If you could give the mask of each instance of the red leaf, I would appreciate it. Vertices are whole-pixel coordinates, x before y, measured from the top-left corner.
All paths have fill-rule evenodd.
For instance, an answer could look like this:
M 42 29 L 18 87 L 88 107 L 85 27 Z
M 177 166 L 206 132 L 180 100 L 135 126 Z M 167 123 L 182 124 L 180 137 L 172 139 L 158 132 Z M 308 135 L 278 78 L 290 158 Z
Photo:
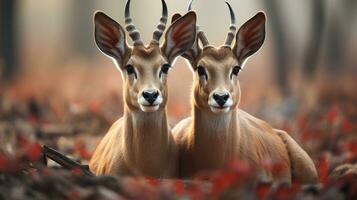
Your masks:
M 320 182 L 324 184 L 325 186 L 328 182 L 329 166 L 329 164 L 328 159 L 326 155 L 324 155 L 320 161 L 319 168 Z
M 256 189 L 256 193 L 258 197 L 258 199 L 266 199 L 268 196 L 271 189 L 271 184 L 267 183 L 262 183 L 258 185 Z
M 282 173 L 285 168 L 284 164 L 282 163 L 284 162 L 275 162 L 274 164 L 273 162 L 272 171 L 275 175 L 276 174 L 280 175 Z
M 339 113 L 339 107 L 335 105 L 336 106 L 332 106 L 327 114 L 327 120 L 329 124 L 332 124 L 338 119 L 340 111 Z
M 150 186 L 157 187 L 159 186 L 160 182 L 158 179 L 148 178 L 147 179 L 148 183 Z
M 226 189 L 233 185 L 237 179 L 237 177 L 235 173 L 225 172 L 224 173 L 215 179 L 213 185 L 212 192 L 213 196 L 217 197 Z
M 203 199 L 204 194 L 203 193 L 202 189 L 201 189 L 196 185 L 191 185 L 193 186 L 189 187 L 188 192 L 190 195 L 191 199 L 197 200 L 202 199 Z
M 346 144 L 349 151 L 353 153 L 355 155 L 357 155 L 357 141 L 348 141 Z
M 300 117 L 302 118 L 298 119 L 298 125 L 300 128 L 301 129 L 306 129 L 307 125 L 308 124 L 306 119 L 304 117 Z
M 21 170 L 22 166 L 20 161 L 21 160 L 15 157 L 7 157 L 3 155 L 1 156 L 0 154 L 0 171 L 2 171 L 6 173 L 12 174 L 16 174 L 17 173 Z
M 7 167 L 7 160 L 5 156 L 1 154 L 0 155 L 0 171 L 4 171 Z
M 77 153 L 82 159 L 89 160 L 91 158 L 91 154 L 87 149 L 85 143 L 83 141 L 79 140 L 75 145 L 74 149 L 75 153 Z
M 231 161 L 230 168 L 231 169 L 240 175 L 246 176 L 250 176 L 253 170 L 253 166 L 252 166 L 246 162 L 245 161 L 241 161 L 237 160 L 232 162 Z
M 283 199 L 286 200 L 284 199 L 288 200 L 293 198 L 291 197 L 295 194 L 293 193 L 291 193 L 290 189 L 286 186 L 282 186 L 278 188 L 275 194 L 275 198 L 273 199 Z
M 311 139 L 311 135 L 313 135 L 307 130 L 306 130 L 302 132 L 302 138 L 303 142 L 306 142 L 310 140 Z
M 176 180 L 178 181 L 175 181 L 174 185 L 175 189 L 175 193 L 180 196 L 183 195 L 185 190 L 184 189 L 184 185 L 182 181 L 180 180 Z
M 26 155 L 28 159 L 32 162 L 35 162 L 39 160 L 41 156 L 42 150 L 42 148 L 40 144 L 39 143 L 36 143 L 29 145 L 28 149 L 27 147 Z
M 342 123 L 342 129 L 343 133 L 351 133 L 353 130 L 353 125 L 349 120 L 345 119 Z
M 349 153 L 348 156 L 349 154 L 348 161 L 350 162 L 354 162 L 357 158 L 357 141 L 349 141 L 345 143 L 344 147 L 345 151 Z
M 74 168 L 72 171 L 73 173 L 79 176 L 83 176 L 84 175 L 81 169 L 79 168 Z
M 30 145 L 30 141 L 26 138 L 20 135 L 17 139 L 18 139 L 18 142 L 21 148 L 24 149 L 22 148 L 26 148 Z
M 284 199 L 288 200 L 290 199 L 294 199 L 295 195 L 301 190 L 301 185 L 297 183 L 293 183 L 291 186 L 283 185 L 280 186 L 275 193 L 273 199 Z

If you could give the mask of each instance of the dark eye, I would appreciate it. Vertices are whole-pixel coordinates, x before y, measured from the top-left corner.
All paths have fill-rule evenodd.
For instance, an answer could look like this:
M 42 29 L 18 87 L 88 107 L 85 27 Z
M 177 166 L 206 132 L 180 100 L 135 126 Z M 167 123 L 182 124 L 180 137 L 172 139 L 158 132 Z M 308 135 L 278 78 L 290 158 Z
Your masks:
M 133 66 L 129 64 L 128 65 L 127 64 L 125 68 L 127 72 L 127 73 L 129 76 L 134 74 L 136 79 L 137 77 L 137 75 Z
M 197 70 L 198 75 L 201 77 L 201 76 L 205 76 L 205 77 L 207 81 L 208 77 L 207 74 L 205 70 L 202 66 L 198 66 L 196 70 Z
M 167 74 L 171 66 L 170 64 L 164 64 L 161 69 L 160 73 L 159 77 L 160 76 L 161 79 L 162 72 L 164 74 Z
M 235 66 L 232 71 L 231 76 L 231 80 L 233 77 L 233 75 L 237 76 L 241 69 L 241 67 L 239 66 Z

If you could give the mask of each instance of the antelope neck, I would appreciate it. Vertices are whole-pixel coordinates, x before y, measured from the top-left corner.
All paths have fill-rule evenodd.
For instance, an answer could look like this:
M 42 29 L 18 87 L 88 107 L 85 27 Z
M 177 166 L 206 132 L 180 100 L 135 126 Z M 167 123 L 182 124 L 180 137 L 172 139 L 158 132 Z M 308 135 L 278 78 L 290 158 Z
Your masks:
M 236 110 L 232 110 L 224 114 L 217 115 L 208 111 L 203 111 L 195 106 L 193 116 L 194 116 L 193 121 L 193 140 L 195 145 L 199 146 L 201 144 L 209 148 L 215 148 L 219 149 L 223 151 L 230 150 L 234 144 L 235 133 L 237 130 Z
M 144 142 L 155 141 L 155 143 L 160 141 L 160 139 L 166 139 L 168 136 L 168 124 L 166 116 L 166 109 L 159 109 L 158 111 L 152 112 L 147 113 L 140 110 L 136 111 L 130 111 L 126 108 L 124 111 L 124 122 L 125 126 L 129 128 L 125 130 L 131 130 L 124 133 L 127 135 L 129 134 L 136 138 L 148 139 L 148 141 L 142 141 Z

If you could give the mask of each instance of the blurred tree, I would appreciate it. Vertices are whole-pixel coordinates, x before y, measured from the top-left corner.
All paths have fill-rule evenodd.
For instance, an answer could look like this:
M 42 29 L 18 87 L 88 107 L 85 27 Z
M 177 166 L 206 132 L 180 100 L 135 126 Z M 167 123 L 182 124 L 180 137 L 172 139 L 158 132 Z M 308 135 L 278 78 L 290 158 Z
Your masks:
M 272 28 L 272 35 L 274 43 L 274 47 L 273 47 L 276 64 L 277 67 L 276 72 L 276 78 L 281 92 L 283 96 L 289 95 L 289 84 L 288 77 L 289 53 L 287 45 L 286 33 L 285 33 L 282 20 L 285 19 L 281 15 L 278 4 L 278 1 L 274 0 L 269 1 L 263 0 L 265 6 L 270 19 L 270 24 Z
M 330 19 L 327 24 L 327 35 L 326 52 L 325 59 L 326 63 L 324 63 L 329 71 L 334 74 L 334 73 L 341 72 L 348 65 L 347 62 L 349 58 L 344 57 L 349 54 L 345 52 L 349 42 L 349 35 L 352 31 L 351 25 L 355 19 L 357 6 L 357 0 L 346 0 L 344 1 L 339 1 L 332 11 L 330 17 Z
M 303 63 L 303 73 L 304 81 L 311 81 L 315 77 L 315 73 L 317 68 L 320 55 L 323 38 L 323 34 L 325 27 L 326 16 L 325 13 L 325 0 L 314 0 L 309 2 L 311 6 L 311 10 L 310 31 L 307 37 L 307 42 Z
M 93 36 L 93 25 L 92 18 L 94 6 L 94 0 L 85 1 L 81 0 L 72 1 L 71 11 L 71 15 L 70 20 L 71 30 L 73 34 L 72 36 L 73 52 L 81 54 L 81 56 L 89 57 L 93 55 L 95 48 L 91 47 L 94 43 Z
M 0 77 L 5 79 L 10 80 L 13 76 L 16 70 L 17 62 L 16 37 L 17 39 L 16 28 L 16 10 L 17 0 L 1 0 L 0 3 L 0 56 L 3 60 L 2 64 L 4 65 L 3 73 L 3 77 Z

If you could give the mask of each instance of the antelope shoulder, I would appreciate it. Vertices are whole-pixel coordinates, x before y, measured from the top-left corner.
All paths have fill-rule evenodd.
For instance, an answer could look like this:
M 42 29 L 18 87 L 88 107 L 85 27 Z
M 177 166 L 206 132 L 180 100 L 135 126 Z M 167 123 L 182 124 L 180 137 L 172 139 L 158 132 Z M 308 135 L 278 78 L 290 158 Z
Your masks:
M 108 174 L 113 172 L 113 167 L 117 164 L 116 160 L 118 157 L 122 157 L 122 155 L 117 154 L 120 153 L 119 149 L 121 148 L 120 141 L 121 141 L 120 137 L 122 137 L 121 132 L 123 124 L 122 122 L 124 118 L 120 118 L 114 123 L 113 124 L 98 145 L 89 163 L 89 166 L 91 170 L 92 171 L 97 175 L 99 175 Z
M 289 171 L 290 166 L 290 162 L 289 157 L 287 150 L 283 141 L 279 135 L 271 125 L 266 122 L 251 115 L 244 111 L 239 109 L 238 112 L 239 134 L 239 151 L 241 155 L 247 159 L 252 161 L 258 164 L 265 161 L 269 160 L 273 162 L 281 162 L 285 170 Z
M 176 124 L 172 130 L 172 133 L 174 138 L 176 142 L 176 143 L 180 143 L 180 141 L 184 140 L 185 136 L 187 137 L 190 131 L 190 129 L 192 122 L 192 117 L 189 117 L 182 120 L 178 123 Z

